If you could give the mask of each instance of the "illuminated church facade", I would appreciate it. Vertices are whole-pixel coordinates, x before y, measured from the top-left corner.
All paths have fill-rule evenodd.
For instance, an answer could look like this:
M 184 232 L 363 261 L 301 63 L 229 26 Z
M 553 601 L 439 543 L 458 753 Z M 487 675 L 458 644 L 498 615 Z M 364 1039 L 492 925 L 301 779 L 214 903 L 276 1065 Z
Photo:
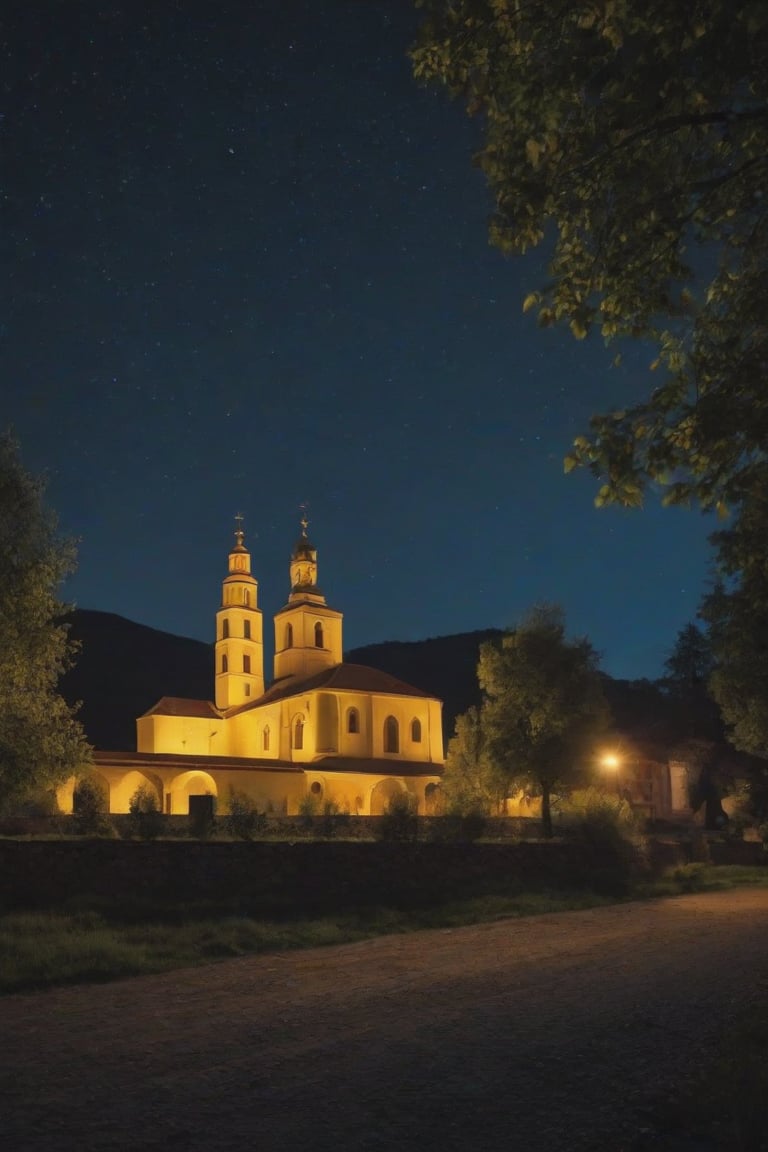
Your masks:
M 307 537 L 307 521 L 303 518 L 301 535 L 291 555 L 289 600 L 274 616 L 274 674 L 271 686 L 265 688 L 262 614 L 258 606 L 258 587 L 241 526 L 237 528 L 216 620 L 214 701 L 164 697 L 137 720 L 137 752 L 95 752 L 93 768 L 109 792 L 110 812 L 127 812 L 131 796 L 142 783 L 155 789 L 163 812 L 173 815 L 187 814 L 191 795 L 214 795 L 219 811 L 226 811 L 233 792 L 249 797 L 263 811 L 289 815 L 297 813 L 310 795 L 318 812 L 328 803 L 356 815 L 380 815 L 395 795 L 407 793 L 421 813 L 430 811 L 444 763 L 441 701 L 391 676 L 365 666 L 343 663 L 342 613 L 328 606 L 317 582 L 317 551 Z M 73 781 L 59 798 L 63 808 L 71 808 Z

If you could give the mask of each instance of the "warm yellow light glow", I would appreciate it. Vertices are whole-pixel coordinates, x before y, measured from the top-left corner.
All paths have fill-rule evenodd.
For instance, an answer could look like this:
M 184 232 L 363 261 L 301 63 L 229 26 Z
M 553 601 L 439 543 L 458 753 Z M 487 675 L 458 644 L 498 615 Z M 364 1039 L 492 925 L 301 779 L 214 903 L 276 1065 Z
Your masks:
M 601 766 L 606 769 L 613 771 L 618 769 L 620 765 L 620 758 L 614 753 L 605 753 L 601 759 Z

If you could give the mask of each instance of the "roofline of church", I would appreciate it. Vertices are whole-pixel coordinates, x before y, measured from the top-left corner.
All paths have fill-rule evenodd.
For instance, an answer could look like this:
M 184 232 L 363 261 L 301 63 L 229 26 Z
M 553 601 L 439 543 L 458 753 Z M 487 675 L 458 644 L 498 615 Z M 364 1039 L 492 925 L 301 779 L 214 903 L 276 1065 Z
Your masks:
M 296 592 L 296 600 L 290 600 L 274 613 L 275 617 L 279 616 L 290 610 L 294 609 L 298 606 L 305 605 L 318 610 L 318 615 L 323 612 L 338 616 L 344 616 L 341 611 L 332 607 L 326 603 L 324 597 L 322 602 L 309 598 L 309 596 L 323 596 L 319 589 L 306 595 L 302 592 Z
M 333 753 L 322 755 L 311 761 L 302 762 L 268 759 L 160 753 L 142 753 L 123 751 L 94 750 L 93 767 L 97 770 L 101 768 L 138 769 L 167 768 L 185 771 L 215 769 L 235 771 L 259 771 L 298 774 L 318 772 L 352 773 L 385 776 L 432 776 L 439 778 L 442 774 L 442 765 L 434 762 L 409 761 L 383 757 L 372 758 L 346 757 Z
M 234 772 L 286 772 L 293 775 L 301 775 L 307 772 L 336 772 L 383 776 L 442 776 L 442 765 L 422 760 L 401 760 L 385 757 L 338 756 L 333 753 L 306 761 L 264 759 L 229 756 L 179 756 L 172 752 L 112 752 L 97 750 L 93 752 L 93 766 L 97 771 L 101 768 L 135 768 L 139 771 L 155 768 L 176 768 L 180 772 L 205 771 L 212 767 Z
M 257 759 L 210 755 L 137 752 L 97 750 L 93 753 L 93 764 L 94 768 L 104 767 L 129 768 L 133 766 L 178 768 L 187 771 L 197 768 L 203 769 L 207 767 L 237 771 L 253 771 L 256 767 L 261 771 L 269 771 L 299 773 L 303 771 L 303 766 L 294 762 L 275 759 Z
M 261 707 L 313 691 L 327 691 L 357 695 L 367 690 L 356 687 L 340 687 L 333 684 L 319 684 L 311 685 L 310 681 L 316 681 L 324 674 L 330 675 L 340 669 L 362 668 L 376 675 L 388 677 L 410 691 L 398 691 L 393 688 L 386 688 L 386 695 L 406 699 L 422 699 L 434 701 L 442 705 L 442 701 L 437 697 L 367 665 L 350 664 L 343 662 L 297 680 L 294 684 L 285 684 L 285 691 L 274 691 L 282 680 L 291 680 L 291 676 L 282 677 L 272 682 L 261 697 L 236 706 L 222 713 L 224 719 Z

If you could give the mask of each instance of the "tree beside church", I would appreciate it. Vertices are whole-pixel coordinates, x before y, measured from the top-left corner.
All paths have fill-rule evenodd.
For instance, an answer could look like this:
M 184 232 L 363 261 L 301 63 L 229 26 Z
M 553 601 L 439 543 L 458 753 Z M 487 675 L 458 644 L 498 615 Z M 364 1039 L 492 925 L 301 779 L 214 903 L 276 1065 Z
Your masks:
M 59 586 L 75 565 L 75 546 L 58 535 L 54 514 L 45 506 L 43 480 L 28 473 L 22 465 L 18 446 L 8 434 L 0 438 L 0 808 L 12 807 L 31 795 L 51 790 L 90 761 L 91 751 L 74 711 L 57 691 L 60 677 L 72 663 L 75 653 L 61 618 L 66 609 L 58 598 Z
M 543 831 L 546 836 L 552 836 L 552 802 L 554 797 L 565 795 L 588 780 L 598 756 L 600 742 L 609 727 L 609 714 L 598 670 L 598 657 L 587 639 L 567 639 L 562 611 L 554 606 L 534 608 L 515 630 L 504 635 L 499 645 L 490 642 L 481 646 L 477 677 L 484 694 L 481 712 L 491 762 L 507 784 L 507 794 L 521 789 L 540 798 Z

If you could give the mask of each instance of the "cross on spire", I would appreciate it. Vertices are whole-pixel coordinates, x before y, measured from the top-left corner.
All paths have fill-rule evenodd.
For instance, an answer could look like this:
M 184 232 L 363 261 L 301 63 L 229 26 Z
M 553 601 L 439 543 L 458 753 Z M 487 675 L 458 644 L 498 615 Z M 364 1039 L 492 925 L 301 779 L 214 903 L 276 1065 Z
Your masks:
M 307 531 L 309 523 L 308 518 L 308 508 L 309 506 L 307 502 L 303 502 L 298 506 L 302 514 L 300 522 L 302 530 L 302 536 L 305 540 L 307 537 Z
M 242 525 L 244 520 L 243 514 L 237 512 L 234 517 L 236 523 L 235 536 L 238 547 L 242 545 L 244 534 Z

